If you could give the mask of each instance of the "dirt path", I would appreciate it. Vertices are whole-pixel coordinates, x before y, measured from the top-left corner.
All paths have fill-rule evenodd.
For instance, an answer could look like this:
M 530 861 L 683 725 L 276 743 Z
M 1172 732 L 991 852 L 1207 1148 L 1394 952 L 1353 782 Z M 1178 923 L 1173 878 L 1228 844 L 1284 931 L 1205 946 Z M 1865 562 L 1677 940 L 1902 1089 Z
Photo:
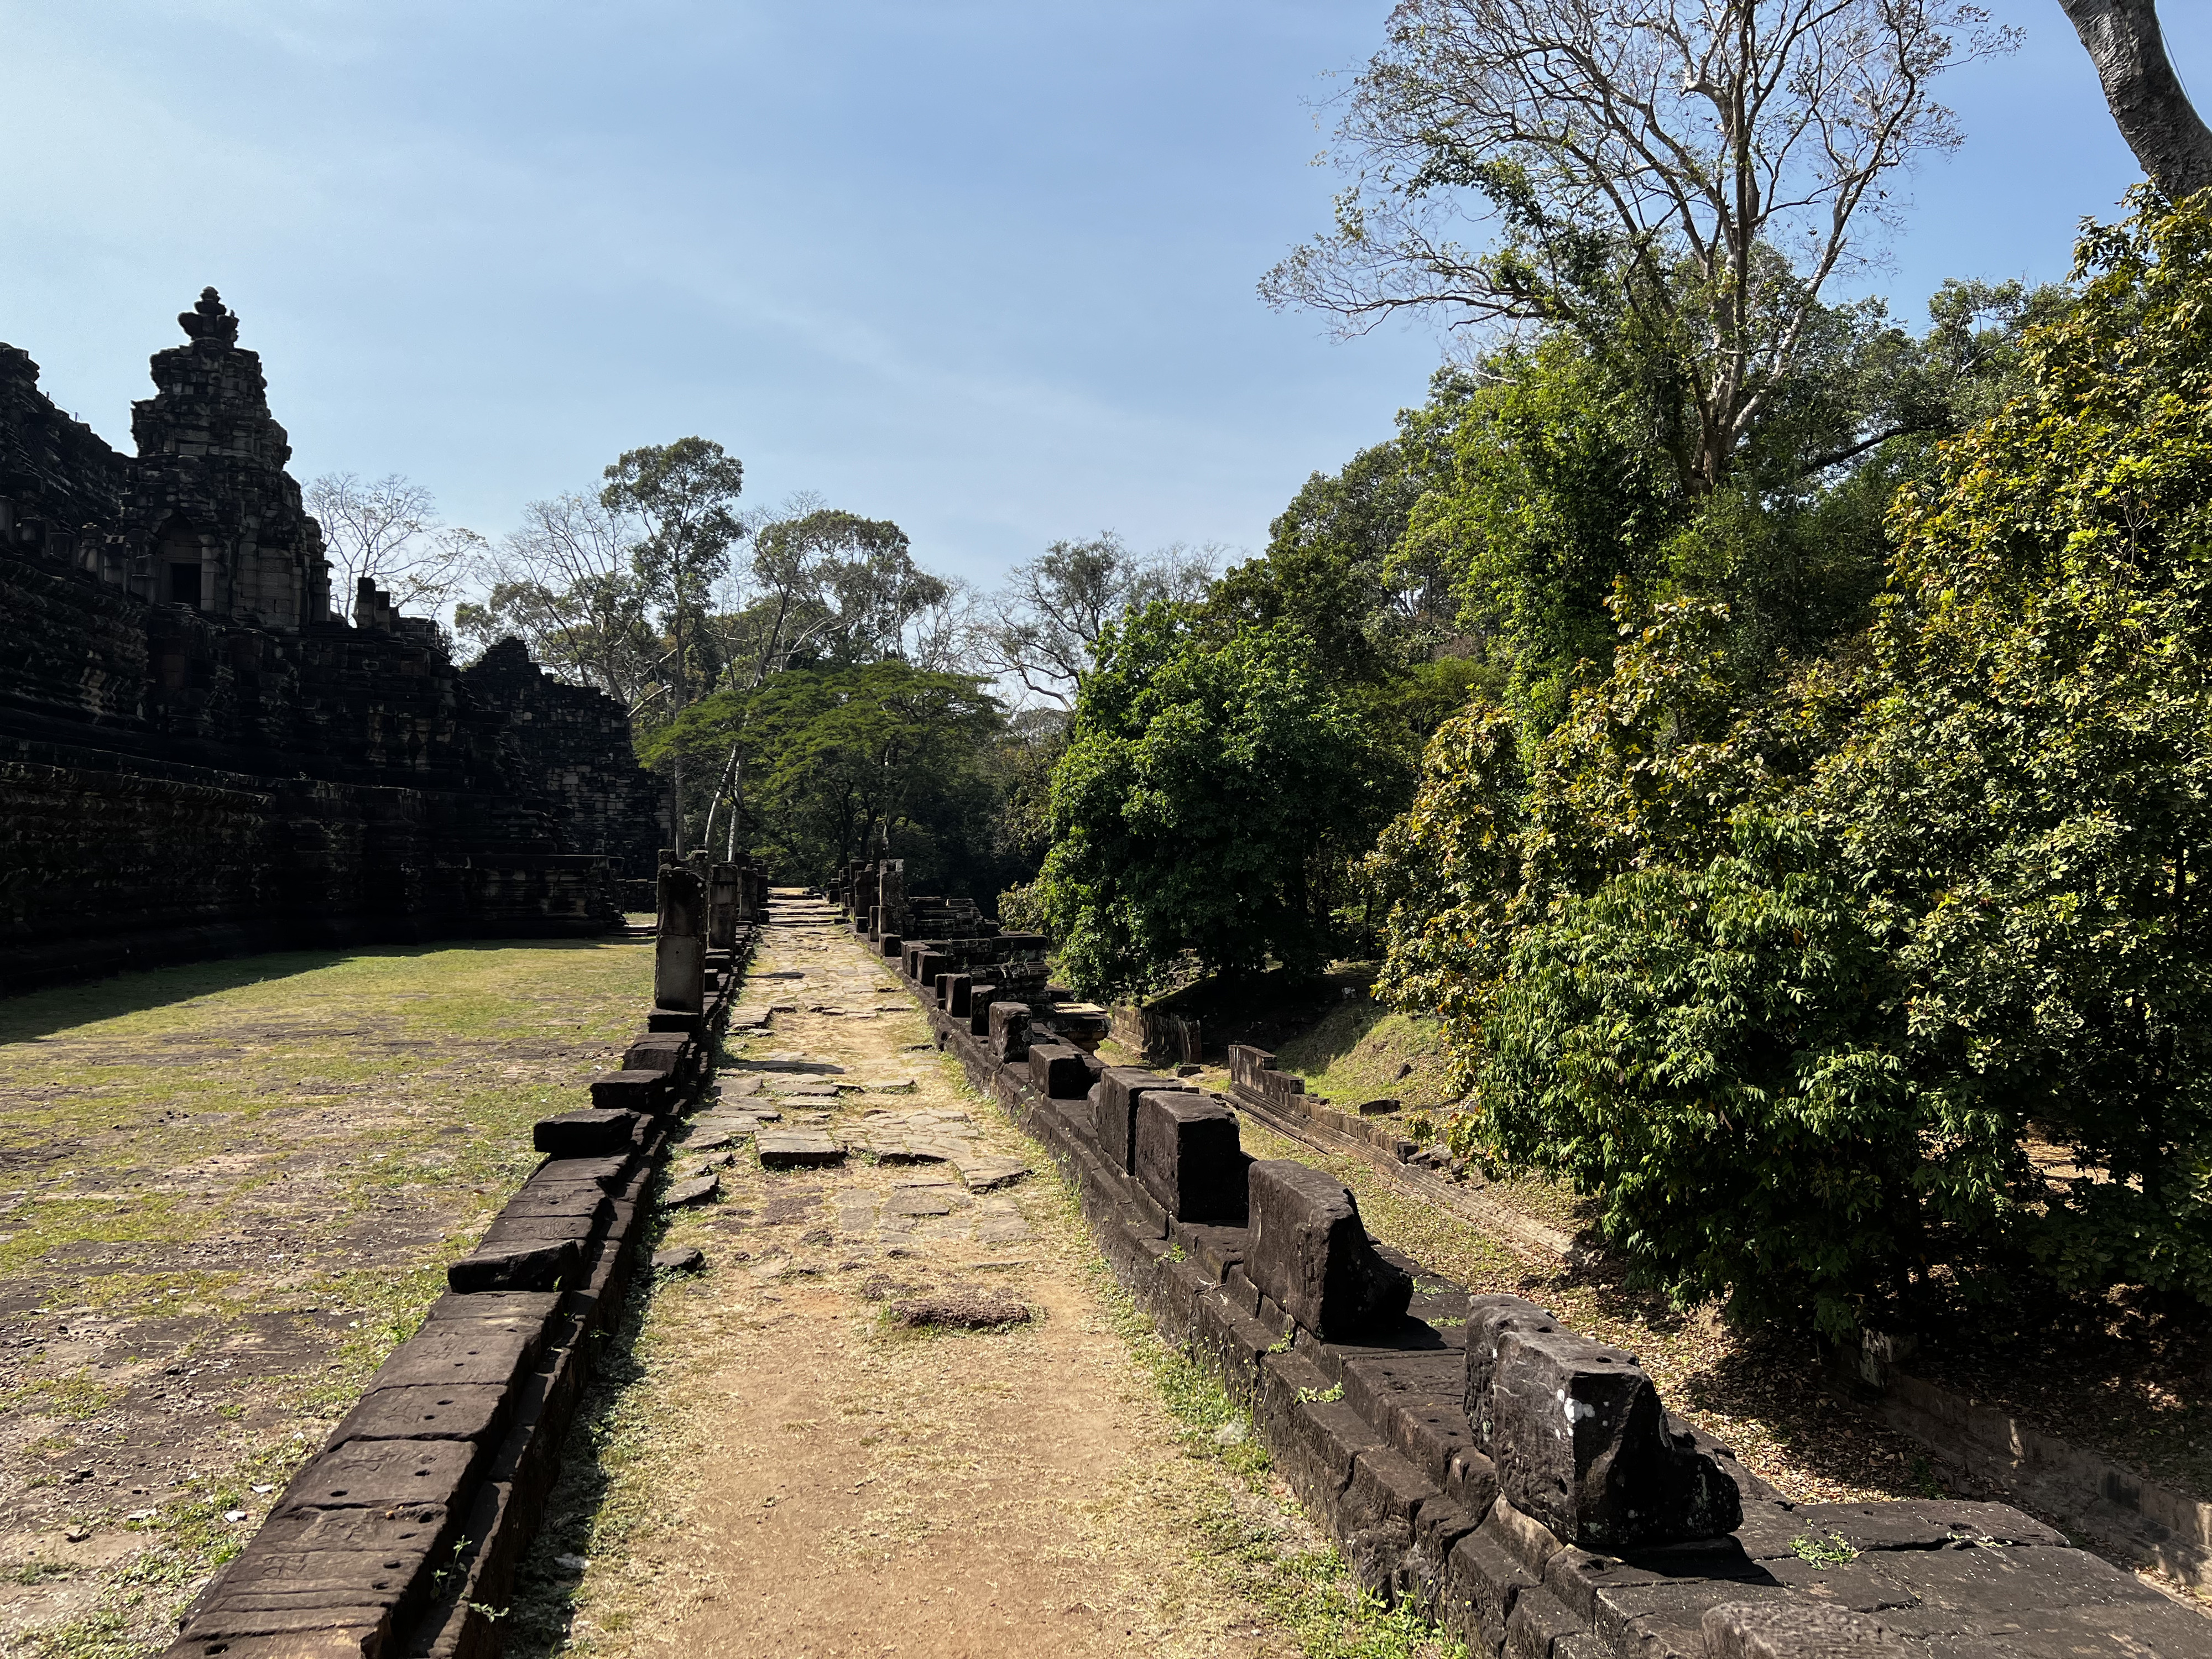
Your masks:
M 529 1125 L 619 1052 L 651 990 L 648 945 L 595 942 L 289 953 L 141 973 L 0 1001 L 0 1656 L 116 1656 L 156 1651 L 173 1637 L 175 1612 L 260 1521 L 274 1494 L 443 1287 L 443 1270 L 533 1167 Z
M 635 1328 L 630 1370 L 617 1373 L 571 1442 L 545 1534 L 524 1573 L 511 1652 L 728 1656 L 1251 1655 L 1345 1651 L 1328 1632 L 1364 1624 L 1316 1534 L 1264 1473 L 1235 1413 L 1152 1345 L 1103 1272 L 1063 1188 L 1032 1144 L 967 1090 L 891 977 L 819 907 L 782 901 L 745 998 L 787 1009 L 724 1070 L 721 1107 L 694 1121 L 672 1175 L 719 1165 L 720 1201 L 674 1213 L 663 1247 L 699 1247 L 704 1271 L 662 1278 Z M 763 1170 L 751 1143 L 720 1144 L 763 1108 L 767 1131 L 817 1129 L 878 1151 L 823 1170 Z M 1033 1321 L 998 1331 L 908 1330 L 892 1312 L 902 1300 L 949 1291 L 1019 1300 Z

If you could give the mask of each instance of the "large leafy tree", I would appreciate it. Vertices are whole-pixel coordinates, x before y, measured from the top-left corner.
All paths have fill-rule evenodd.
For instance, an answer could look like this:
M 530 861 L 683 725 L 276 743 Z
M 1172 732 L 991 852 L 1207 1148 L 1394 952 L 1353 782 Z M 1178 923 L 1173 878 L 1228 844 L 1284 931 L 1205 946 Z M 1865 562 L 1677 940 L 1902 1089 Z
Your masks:
M 489 585 L 482 599 L 456 606 L 456 632 L 483 647 L 509 635 L 523 640 L 534 660 L 558 677 L 599 688 L 632 712 L 658 695 L 658 667 L 663 652 L 650 623 L 644 588 L 633 570 L 630 533 L 620 517 L 606 509 L 595 495 L 573 493 L 526 504 L 521 527 L 508 534 L 484 562 Z
M 1899 546 L 1871 629 L 1776 679 L 1735 673 L 1726 605 L 1683 598 L 1627 637 L 1608 678 L 1577 692 L 1565 720 L 1531 744 L 1499 713 L 1471 713 L 1439 732 L 1417 805 L 1389 831 L 1375 863 L 1393 901 L 1388 990 L 1444 1012 L 1473 1094 L 1461 1135 L 1493 1157 L 1561 1171 L 1601 1198 L 1607 1236 L 1646 1275 L 1687 1297 L 1729 1291 L 1740 1313 L 1809 1321 L 1827 1330 L 2055 1289 L 2097 1300 L 2112 1290 L 2212 1303 L 2212 940 L 2201 893 L 2212 859 L 2212 579 L 2203 560 L 2212 532 L 2212 218 L 2195 205 L 2086 237 L 2079 303 L 2023 340 L 2024 392 L 1942 453 L 1936 475 L 1906 489 L 1893 520 Z
M 665 694 L 654 719 L 678 716 L 702 685 L 711 683 L 720 664 L 701 654 L 713 640 L 702 620 L 713 587 L 727 567 L 732 548 L 746 530 L 735 506 L 743 486 L 743 464 L 713 441 L 694 436 L 628 451 L 605 469 L 600 501 L 605 509 L 634 522 L 640 532 L 631 549 L 633 570 L 645 601 L 657 611 L 659 629 L 670 643 L 660 660 L 660 684 Z M 681 749 L 671 751 L 671 807 L 679 851 L 685 839 L 684 757 Z
M 2115 120 L 2150 180 L 2170 199 L 2179 201 L 2212 185 L 2212 133 L 2195 110 L 2166 51 L 2154 0 L 2060 0 L 2096 68 Z
M 1103 632 L 1130 609 L 1158 600 L 1191 601 L 1201 596 L 1216 568 L 1210 550 L 1170 547 L 1151 556 L 1139 555 L 1110 529 L 1091 538 L 1054 541 L 1040 556 L 1017 566 L 992 605 L 995 614 L 981 635 L 983 658 L 992 669 L 1047 707 L 1072 711 L 1080 682 L 1094 663 Z
M 1060 939 L 1064 968 L 1079 987 L 1097 994 L 1141 990 L 1160 981 L 1187 951 L 1214 972 L 1249 974 L 1274 957 L 1296 969 L 1315 966 L 1328 943 L 1328 874 L 1371 834 L 1376 817 L 1370 739 L 1317 669 L 1310 641 L 1286 626 L 1208 629 L 1190 608 L 1159 602 L 1132 613 L 1101 635 L 1097 667 L 1084 680 L 1069 746 L 1054 771 L 1050 806 L 1054 842 L 1037 884 L 1036 902 Z
M 2074 1173 L 2046 1174 L 2016 1161 L 2013 1233 L 2062 1284 L 2094 1291 L 2116 1280 L 2212 1299 L 2212 933 L 2204 903 L 2212 842 L 2212 218 L 2201 203 L 2086 236 L 2077 273 L 2090 279 L 2075 312 L 2030 343 L 2032 391 L 1957 447 L 1940 488 L 1909 491 L 1898 510 L 1903 547 L 1872 635 L 1875 666 L 1865 713 L 1816 780 L 1816 813 L 1909 980 L 1903 1019 L 1913 1069 L 1941 1121 L 2001 1118 L 2010 1135 L 2057 1143 Z
M 975 677 L 927 671 L 888 658 L 871 663 L 795 667 L 744 687 L 726 687 L 699 700 L 654 738 L 647 753 L 720 757 L 737 745 L 750 781 L 743 806 L 744 838 L 786 878 L 821 882 L 846 860 L 890 856 L 915 860 L 914 879 L 966 875 L 957 845 L 971 831 L 988 845 L 996 747 L 1005 729 L 1004 711 Z M 986 884 L 998 878 L 996 868 L 981 872 Z

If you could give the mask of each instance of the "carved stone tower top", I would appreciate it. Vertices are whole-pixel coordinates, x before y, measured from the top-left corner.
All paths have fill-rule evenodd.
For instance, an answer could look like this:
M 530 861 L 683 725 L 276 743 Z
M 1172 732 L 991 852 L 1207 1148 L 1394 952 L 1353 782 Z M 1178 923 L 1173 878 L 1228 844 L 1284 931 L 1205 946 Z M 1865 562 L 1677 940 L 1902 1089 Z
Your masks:
M 204 288 L 192 311 L 179 313 L 178 320 L 186 334 L 194 340 L 211 339 L 227 345 L 235 345 L 239 327 L 239 318 L 222 304 L 217 290 L 212 286 Z

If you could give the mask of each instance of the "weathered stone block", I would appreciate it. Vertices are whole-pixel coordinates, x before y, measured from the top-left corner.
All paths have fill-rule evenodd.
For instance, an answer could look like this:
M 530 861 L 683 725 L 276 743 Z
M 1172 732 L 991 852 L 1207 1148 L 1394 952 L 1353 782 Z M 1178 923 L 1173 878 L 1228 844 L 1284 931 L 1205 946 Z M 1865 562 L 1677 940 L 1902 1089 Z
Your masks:
M 480 1385 L 443 1387 L 416 1385 L 373 1390 L 361 1400 L 332 1432 L 329 1443 L 332 1446 L 348 1440 L 455 1439 L 489 1444 L 504 1431 L 514 1398 L 514 1389 Z
M 809 1129 L 761 1131 L 756 1137 L 756 1151 L 763 1169 L 782 1169 L 835 1166 L 842 1163 L 846 1151 L 827 1133 Z
M 1468 1336 L 1471 1412 L 1480 1445 L 1495 1462 L 1503 1498 L 1567 1543 L 1616 1554 L 1633 1547 L 1719 1536 L 1742 1519 L 1736 1485 L 1688 1438 L 1670 1433 L 1655 1388 L 1631 1356 L 1560 1328 L 1547 1317 L 1530 1317 L 1527 1307 L 1488 1304 L 1471 1322 Z
M 632 1111 L 596 1109 L 560 1114 L 538 1121 L 533 1130 L 533 1147 L 539 1152 L 556 1158 L 597 1158 L 627 1150 L 633 1143 L 639 1117 Z
M 670 1092 L 666 1073 L 640 1068 L 604 1073 L 592 1079 L 590 1086 L 593 1109 L 641 1115 L 656 1115 L 665 1107 Z
M 1012 1063 L 1027 1059 L 1030 1011 L 1026 1004 L 1016 1002 L 997 1002 L 991 1005 L 988 1011 L 988 1036 L 991 1055 L 1001 1063 Z
M 896 963 L 902 959 L 904 941 L 897 933 L 884 933 L 878 937 L 878 950 L 881 957 Z
M 1000 988 L 994 981 L 972 982 L 968 994 L 968 1015 L 969 1034 L 977 1036 L 988 1036 L 989 1030 L 989 1012 Z
M 1537 1588 L 1537 1582 L 1522 1563 L 1489 1536 L 1479 1531 L 1462 1536 L 1450 1552 L 1447 1560 L 1444 1589 L 1447 1600 L 1468 1616 L 1459 1621 L 1460 1627 L 1495 1632 L 1500 1644 L 1513 1606 L 1522 1594 Z
M 507 1200 L 484 1234 L 488 1240 L 496 1236 L 495 1230 L 507 1224 L 531 1221 L 574 1223 L 589 1233 L 603 1226 L 611 1215 L 610 1199 L 597 1181 L 577 1182 L 528 1182 Z
M 640 1070 L 680 1073 L 691 1039 L 688 1035 L 674 1032 L 655 1032 L 636 1038 L 625 1051 L 623 1064 L 624 1070 Z
M 1729 1602 L 1707 1609 L 1700 1625 L 1709 1659 L 1842 1659 L 1842 1656 L 1902 1649 L 1896 1633 L 1873 1617 L 1826 1603 L 1807 1601 Z
M 1158 1089 L 1137 1091 L 1134 1138 L 1134 1174 L 1173 1220 L 1242 1224 L 1247 1217 L 1250 1158 L 1242 1152 L 1236 1116 L 1219 1103 L 1193 1091 Z
M 539 1166 L 525 1183 L 525 1190 L 542 1191 L 558 1188 L 593 1187 L 611 1196 L 620 1193 L 636 1174 L 631 1146 L 626 1142 L 617 1151 L 600 1157 L 555 1157 Z
M 966 1017 L 969 1011 L 969 996 L 972 976 L 963 972 L 945 975 L 940 980 L 941 1005 L 947 1015 L 957 1019 Z
M 1090 1072 L 1079 1051 L 1065 1044 L 1037 1042 L 1031 1045 L 1028 1055 L 1030 1085 L 1047 1097 L 1080 1098 L 1090 1087 Z
M 476 1462 L 476 1448 L 468 1442 L 446 1440 L 347 1441 L 320 1455 L 293 1479 L 276 1505 L 285 1511 L 346 1507 L 392 1509 L 424 1504 L 454 1508 Z
M 1552 1659 L 1557 1642 L 1588 1633 L 1585 1626 L 1540 1585 L 1518 1595 L 1507 1622 L 1506 1653 L 1512 1659 Z
M 707 945 L 707 887 L 699 874 L 681 865 L 664 864 L 659 871 L 654 995 L 655 1008 L 696 1014 L 703 1009 L 704 971 Z
M 1342 1340 L 1384 1329 L 1403 1318 L 1413 1293 L 1412 1278 L 1376 1255 L 1359 1218 L 1355 1199 L 1348 1188 L 1323 1172 L 1286 1160 L 1261 1160 L 1250 1165 L 1248 1203 L 1252 1239 L 1243 1266 L 1255 1286 L 1297 1323 L 1328 1340 Z
M 1140 1097 L 1149 1091 L 1183 1091 L 1189 1087 L 1178 1079 L 1166 1078 L 1141 1067 L 1109 1067 L 1101 1071 L 1097 1083 L 1096 1130 L 1097 1140 L 1109 1163 L 1126 1174 L 1135 1174 L 1137 1110 Z
M 558 1239 L 510 1240 L 487 1243 L 448 1266 L 449 1288 L 463 1293 L 519 1291 L 546 1291 L 557 1288 L 573 1275 L 581 1258 L 582 1240 L 571 1237 Z

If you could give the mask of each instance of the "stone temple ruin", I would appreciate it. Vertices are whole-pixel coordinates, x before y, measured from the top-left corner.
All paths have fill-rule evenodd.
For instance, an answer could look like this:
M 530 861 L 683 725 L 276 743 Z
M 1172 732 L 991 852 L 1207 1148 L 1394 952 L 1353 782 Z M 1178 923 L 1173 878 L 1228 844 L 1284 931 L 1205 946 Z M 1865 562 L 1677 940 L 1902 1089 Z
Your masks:
M 365 578 L 351 599 L 351 620 L 334 614 L 322 533 L 289 473 L 288 434 L 270 416 L 258 356 L 238 345 L 239 321 L 210 288 L 179 319 L 188 341 L 152 356 L 155 395 L 133 405 L 134 457 L 118 453 L 38 389 L 38 367 L 22 349 L 0 343 L 0 834 L 9 851 L 0 880 L 0 988 L 184 957 L 318 943 L 595 932 L 618 923 L 617 880 L 649 877 L 662 831 L 659 794 L 633 758 L 624 712 L 601 694 L 552 681 L 511 641 L 465 670 L 453 665 L 431 621 L 404 617 Z

